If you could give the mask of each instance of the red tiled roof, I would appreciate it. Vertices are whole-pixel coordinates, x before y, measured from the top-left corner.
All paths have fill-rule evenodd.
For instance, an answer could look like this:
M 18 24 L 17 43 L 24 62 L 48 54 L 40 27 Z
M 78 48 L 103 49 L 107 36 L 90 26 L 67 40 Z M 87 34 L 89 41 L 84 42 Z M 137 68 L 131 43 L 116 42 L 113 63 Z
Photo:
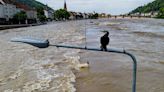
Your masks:
M 17 2 L 14 0 L 2 0 L 3 2 L 7 4 L 12 4 L 17 6 L 15 7 L 22 9 L 26 11 L 32 10 L 35 11 L 35 10 L 31 8 L 24 4 Z
M 16 2 L 15 4 L 17 8 L 19 8 L 25 10 L 26 11 L 33 10 L 35 10 L 31 8 L 26 5 L 25 5 L 21 3 Z
M 13 4 L 15 0 L 2 0 L 4 3 L 9 4 Z

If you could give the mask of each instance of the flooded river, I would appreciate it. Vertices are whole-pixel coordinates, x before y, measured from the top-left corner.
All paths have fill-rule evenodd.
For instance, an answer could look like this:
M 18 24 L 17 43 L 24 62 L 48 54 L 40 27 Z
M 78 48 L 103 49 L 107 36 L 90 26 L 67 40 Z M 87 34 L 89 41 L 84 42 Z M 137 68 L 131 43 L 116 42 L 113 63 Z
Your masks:
M 77 89 L 74 88 L 75 77 L 76 78 L 72 70 L 76 70 L 78 69 L 77 65 L 79 61 L 79 56 L 76 54 L 81 50 L 74 50 L 62 49 L 54 47 L 50 47 L 45 49 L 39 49 L 35 47 L 26 44 L 16 43 L 10 42 L 11 39 L 17 37 L 32 37 L 36 38 L 49 39 L 51 44 L 64 44 L 69 45 L 73 44 L 77 45 L 81 44 L 84 38 L 85 37 L 81 36 L 81 32 L 80 32 L 82 28 L 80 21 L 74 21 L 72 22 L 60 22 L 50 23 L 46 25 L 32 27 L 24 28 L 12 29 L 0 31 L 0 49 L 1 47 L 0 54 L 0 92 L 73 92 Z
M 0 31 L 0 71 L 0 92 L 76 92 L 74 91 L 81 92 L 131 92 L 132 67 L 132 63 L 131 59 L 127 56 L 112 53 L 100 52 L 91 52 L 79 50 L 75 50 L 51 47 L 44 49 L 39 49 L 29 45 L 18 43 L 9 42 L 13 37 L 32 37 L 49 39 L 51 44 L 56 44 L 80 46 L 85 46 L 85 28 L 86 30 L 86 42 L 87 47 L 100 47 L 99 39 L 103 35 L 102 30 L 108 30 L 110 33 L 110 44 L 108 48 L 112 48 L 125 49 L 132 53 L 136 56 L 138 62 L 137 83 L 137 92 L 164 92 L 164 20 L 146 19 L 100 19 L 98 20 L 86 20 L 63 22 L 56 22 L 45 25 L 25 28 L 11 29 Z M 81 69 L 78 68 L 79 60 L 81 63 L 85 62 L 89 62 L 89 68 Z
M 104 34 L 100 30 L 108 30 L 110 33 L 110 44 L 108 48 L 113 48 L 124 49 L 132 53 L 136 56 L 138 62 L 137 83 L 137 92 L 164 92 L 164 21 L 162 20 L 148 19 L 131 19 L 133 20 L 127 19 L 110 19 L 108 20 L 100 20 L 94 21 L 92 27 L 88 27 L 87 32 L 87 46 L 90 47 L 100 47 L 99 41 L 100 37 Z M 77 87 L 78 91 L 76 92 L 131 92 L 132 82 L 132 61 L 128 56 L 111 53 L 89 52 L 84 51 L 81 55 L 81 62 L 90 62 L 90 68 L 88 69 L 84 69 L 80 72 L 82 73 L 77 74 Z

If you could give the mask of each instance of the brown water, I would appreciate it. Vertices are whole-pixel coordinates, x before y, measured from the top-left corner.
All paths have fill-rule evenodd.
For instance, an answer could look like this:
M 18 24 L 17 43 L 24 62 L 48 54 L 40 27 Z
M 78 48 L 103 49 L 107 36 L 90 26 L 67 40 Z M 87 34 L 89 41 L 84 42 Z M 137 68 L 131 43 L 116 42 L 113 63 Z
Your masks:
M 104 34 L 99 31 L 104 30 L 109 30 L 111 39 L 110 46 L 112 48 L 117 48 L 121 49 L 123 48 L 127 50 L 135 55 L 138 61 L 137 91 L 138 92 L 164 92 L 164 26 L 164 20 L 146 19 L 116 19 L 101 19 L 99 20 L 86 20 L 63 22 L 55 22 L 40 26 L 31 27 L 23 28 L 11 29 L 0 31 L 0 92 L 75 92 L 77 88 L 77 92 L 131 92 L 131 88 L 132 62 L 130 58 L 126 56 L 112 53 L 103 53 L 91 52 L 76 50 L 59 48 L 51 47 L 44 49 L 39 49 L 32 46 L 25 44 L 9 42 L 13 37 L 32 37 L 49 39 L 51 44 L 79 45 L 84 47 L 84 30 L 86 24 L 87 36 L 87 47 L 99 47 L 99 38 Z M 77 72 L 75 77 L 73 70 L 78 70 L 79 58 L 82 63 L 83 62 L 89 61 L 90 65 L 89 69 L 83 69 Z
M 80 51 L 78 50 L 74 50 L 55 48 L 57 47 L 51 47 L 44 49 L 39 49 L 35 47 L 26 44 L 20 43 L 15 43 L 11 42 L 11 39 L 17 37 L 33 37 L 45 39 L 49 39 L 51 44 L 64 44 L 68 45 L 70 44 L 74 45 L 78 45 L 82 43 L 84 37 L 82 35 L 81 37 L 81 32 L 80 32 L 82 28 L 81 24 L 83 24 L 79 21 L 71 21 L 69 22 L 58 22 L 50 23 L 46 25 L 32 27 L 13 29 L 6 30 L 0 31 L 0 92 L 73 92 L 77 89 L 74 88 L 75 77 L 76 78 L 72 70 L 73 68 L 74 70 L 78 69 L 77 65 L 79 61 L 79 56 L 76 54 Z
M 110 40 L 111 38 L 110 44 L 108 48 L 119 48 L 119 49 L 123 48 L 132 53 L 136 56 L 138 62 L 137 81 L 137 92 L 164 92 L 164 20 L 148 19 L 112 19 L 106 19 L 102 20 L 96 20 L 91 23 L 92 26 L 87 26 L 87 46 L 90 47 L 98 47 L 100 46 L 99 41 L 99 39 L 103 34 L 99 31 L 104 30 L 108 30 L 110 33 Z M 81 57 L 81 62 L 85 62 L 89 61 L 91 66 L 87 69 L 82 69 L 79 73 L 75 74 L 77 75 L 77 82 L 76 84 L 77 92 L 131 92 L 132 82 L 132 63 L 131 59 L 127 56 L 116 54 L 110 53 L 90 52 L 82 51 L 80 55 Z

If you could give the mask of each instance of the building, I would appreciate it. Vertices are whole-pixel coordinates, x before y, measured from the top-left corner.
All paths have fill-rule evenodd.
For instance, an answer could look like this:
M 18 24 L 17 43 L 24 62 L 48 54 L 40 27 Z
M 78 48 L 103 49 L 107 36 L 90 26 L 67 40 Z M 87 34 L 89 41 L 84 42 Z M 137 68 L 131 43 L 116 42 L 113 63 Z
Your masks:
M 4 5 L 6 3 L 2 0 L 0 0 L 0 4 Z
M 48 21 L 53 20 L 54 16 L 54 11 L 47 8 L 49 7 L 47 5 L 45 9 L 44 8 L 44 13 L 46 17 L 48 20 Z
M 64 10 L 68 11 L 67 10 L 67 7 L 66 0 L 64 2 Z
M 27 17 L 29 19 L 37 19 L 37 12 L 34 10 L 28 10 L 30 11 L 26 11 Z
M 0 1 L 0 18 L 5 18 L 4 15 L 4 7 L 2 3 Z
M 158 11 L 154 11 L 156 12 L 152 12 L 151 17 L 156 17 L 158 15 Z
M 12 4 L 13 3 L 8 0 L 0 0 L 0 18 L 5 18 L 8 22 L 8 20 L 13 18 L 13 15 L 17 13 L 18 12 L 19 12 L 16 7 L 16 6 Z
M 11 4 L 7 4 L 5 5 L 4 6 L 4 15 L 6 20 L 9 21 L 9 19 L 12 19 L 15 14 L 19 12 L 19 11 L 16 7 L 16 6 Z
M 46 18 L 51 20 L 55 17 L 53 17 L 54 11 L 50 10 L 44 10 L 44 15 L 45 13 Z
M 84 13 L 82 14 L 84 19 L 88 19 L 89 17 L 87 13 Z
M 100 16 L 98 17 L 102 18 L 106 18 L 107 17 L 106 13 L 102 13 L 98 15 Z
M 0 0 L 0 24 L 10 24 L 12 19 L 13 19 L 13 16 L 18 12 L 20 11 L 16 8 L 16 6 L 12 4 L 14 3 L 13 0 Z
M 27 19 L 37 19 L 37 11 L 36 10 L 29 7 L 21 3 L 16 2 L 15 4 L 17 9 L 19 12 L 22 11 L 26 12 L 27 16 Z
M 31 8 L 23 4 L 16 2 L 13 0 L 0 0 L 0 21 L 2 24 L 2 21 L 5 21 L 9 23 L 14 21 L 11 20 L 13 20 L 13 16 L 18 13 L 22 11 L 26 12 L 27 16 L 27 18 L 29 21 L 30 22 L 32 20 L 36 20 L 37 18 L 37 11 L 35 9 L 31 9 Z
M 71 20 L 75 20 L 76 18 L 76 12 L 69 11 L 71 12 L 69 12 L 70 16 L 69 19 Z
M 2 3 L 0 1 L 0 24 L 6 24 L 4 23 L 6 20 L 4 14 L 4 7 Z
M 27 19 L 25 21 L 26 24 L 36 23 L 37 21 L 36 22 L 37 18 L 37 12 L 34 8 L 28 7 L 28 6 L 21 3 L 15 2 L 14 5 L 16 5 L 17 10 L 20 12 L 20 11 L 24 11 L 26 13 L 27 17 Z

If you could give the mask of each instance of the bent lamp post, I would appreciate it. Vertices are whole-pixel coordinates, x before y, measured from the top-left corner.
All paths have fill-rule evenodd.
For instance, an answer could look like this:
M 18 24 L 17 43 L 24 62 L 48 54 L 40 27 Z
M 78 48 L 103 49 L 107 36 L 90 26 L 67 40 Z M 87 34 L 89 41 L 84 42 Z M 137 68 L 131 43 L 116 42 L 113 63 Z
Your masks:
M 40 48 L 48 48 L 49 46 L 60 47 L 64 48 L 77 49 L 85 50 L 96 51 L 103 52 L 105 51 L 103 51 L 99 48 L 90 48 L 84 47 L 72 46 L 58 45 L 53 45 L 49 44 L 49 41 L 48 40 L 44 40 L 29 38 L 17 38 L 10 40 L 13 42 L 17 42 L 26 43 L 34 46 Z M 118 53 L 127 55 L 131 57 L 133 61 L 133 72 L 132 87 L 132 92 L 136 92 L 136 83 L 137 69 L 137 63 L 136 59 L 134 55 L 130 53 L 125 50 L 118 50 L 112 49 L 108 49 L 108 50 L 104 52 Z

